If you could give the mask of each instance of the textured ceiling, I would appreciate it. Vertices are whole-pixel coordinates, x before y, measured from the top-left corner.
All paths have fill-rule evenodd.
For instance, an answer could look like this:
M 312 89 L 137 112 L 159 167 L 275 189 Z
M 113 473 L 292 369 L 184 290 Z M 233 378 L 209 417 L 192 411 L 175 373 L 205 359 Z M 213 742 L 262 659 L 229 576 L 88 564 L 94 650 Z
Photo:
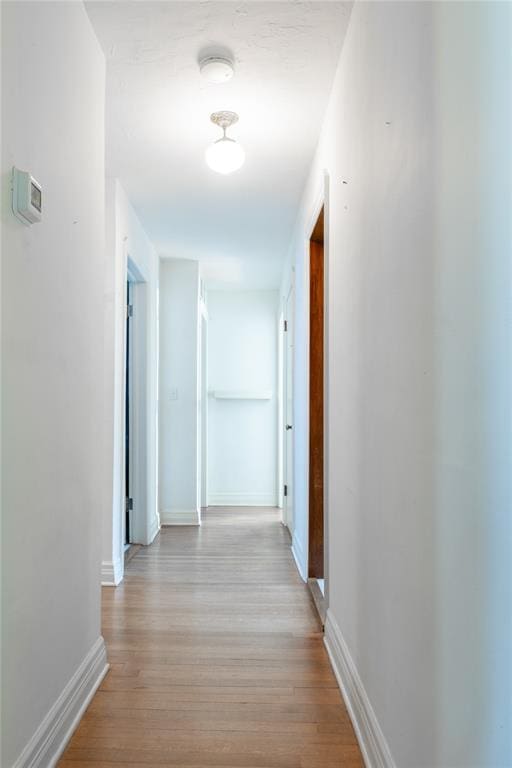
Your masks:
M 119 178 L 162 257 L 200 258 L 209 284 L 218 286 L 277 287 L 303 185 L 313 156 L 350 13 L 351 3 L 327 2 L 119 2 L 87 2 L 86 7 L 107 59 L 107 173 Z M 229 133 L 243 144 L 247 157 L 244 168 L 230 176 L 217 175 L 204 164 L 204 149 L 221 134 L 209 121 L 210 112 L 222 109 L 238 111 L 241 120 Z M 200 52 L 232 52 L 236 63 L 235 78 L 222 85 L 207 84 L 200 76 L 197 63 Z

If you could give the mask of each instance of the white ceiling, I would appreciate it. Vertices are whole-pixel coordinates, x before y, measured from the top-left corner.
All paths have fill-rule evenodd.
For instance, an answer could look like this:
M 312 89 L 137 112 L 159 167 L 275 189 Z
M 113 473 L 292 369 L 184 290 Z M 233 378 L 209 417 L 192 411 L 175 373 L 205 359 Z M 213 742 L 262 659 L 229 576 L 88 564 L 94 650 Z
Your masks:
M 209 286 L 277 287 L 304 182 L 313 156 L 350 13 L 351 3 L 315 0 L 311 2 L 194 2 L 87 2 L 86 7 L 107 59 L 107 173 L 120 179 L 161 257 L 198 258 Z M 204 163 L 204 149 L 221 134 L 208 118 L 211 112 L 223 109 L 235 110 L 241 121 L 228 132 L 245 146 L 247 159 L 242 169 L 228 177 L 212 172 Z M 200 52 L 232 52 L 237 66 L 233 80 L 221 85 L 210 85 L 201 78 L 197 63 Z

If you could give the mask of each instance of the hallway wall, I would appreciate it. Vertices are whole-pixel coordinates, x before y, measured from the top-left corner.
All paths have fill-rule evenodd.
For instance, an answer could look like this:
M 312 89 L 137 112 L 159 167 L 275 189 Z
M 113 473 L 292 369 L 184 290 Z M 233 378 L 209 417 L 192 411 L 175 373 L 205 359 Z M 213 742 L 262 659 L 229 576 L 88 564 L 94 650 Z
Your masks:
M 105 671 L 105 649 L 100 633 L 100 588 L 101 532 L 104 498 L 105 431 L 103 417 L 103 284 L 105 251 L 104 208 L 104 131 L 105 61 L 81 3 L 2 3 L 2 352 L 2 702 L 1 767 L 49 766 L 67 732 Z M 43 187 L 43 221 L 26 228 L 11 212 L 10 179 L 12 165 L 31 172 Z
M 143 287 L 138 304 L 139 315 L 134 319 L 135 327 L 140 329 L 142 322 L 145 326 L 145 337 L 140 340 L 139 347 L 146 349 L 146 359 L 140 362 L 146 365 L 145 391 L 140 399 L 143 407 L 137 412 L 142 426 L 141 444 L 137 448 L 136 470 L 143 481 L 137 484 L 136 513 L 132 532 L 134 541 L 146 545 L 151 543 L 159 528 L 157 495 L 158 417 L 158 296 L 159 258 L 118 179 L 106 178 L 106 219 L 107 255 L 105 275 L 104 344 L 105 386 L 105 410 L 104 419 L 107 426 L 107 450 L 110 460 L 105 465 L 105 515 L 103 526 L 102 583 L 107 584 L 118 584 L 124 576 L 124 549 L 123 522 L 125 498 L 124 441 L 125 417 L 124 411 L 126 308 L 126 280 L 128 258 L 136 268 L 141 281 L 137 288 Z
M 324 169 L 330 174 L 327 204 L 329 293 L 329 444 L 328 502 L 329 549 L 327 642 L 350 701 L 372 767 L 425 768 L 512 765 L 511 626 L 512 479 L 511 230 L 511 6 L 491 3 L 355 3 L 317 156 L 305 191 L 286 277 L 295 263 L 297 307 L 296 406 L 296 539 L 305 571 L 307 545 L 307 445 L 307 239 L 322 190 Z
M 207 298 L 209 323 L 208 330 L 208 377 L 209 381 L 208 452 L 209 505 L 254 505 L 273 506 L 277 504 L 277 431 L 278 427 L 277 406 L 278 401 L 277 380 L 277 321 L 278 291 L 231 291 L 209 290 Z M 268 399 L 245 399 L 248 394 L 268 396 Z M 214 392 L 225 393 L 222 399 L 215 397 Z

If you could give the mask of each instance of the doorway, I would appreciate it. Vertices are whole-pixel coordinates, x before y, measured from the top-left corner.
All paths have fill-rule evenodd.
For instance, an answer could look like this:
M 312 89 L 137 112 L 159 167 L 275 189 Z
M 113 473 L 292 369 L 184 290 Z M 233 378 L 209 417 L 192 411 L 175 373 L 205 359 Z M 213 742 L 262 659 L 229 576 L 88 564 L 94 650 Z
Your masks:
M 203 510 L 209 506 L 208 491 L 208 379 L 208 317 L 205 303 L 201 299 L 200 324 L 200 340 L 199 365 L 200 369 L 198 378 L 199 384 L 199 417 L 198 424 L 199 436 L 198 443 L 199 447 L 200 485 L 200 494 L 199 505 Z
M 124 513 L 122 517 L 123 532 L 122 539 L 126 553 L 130 545 L 148 543 L 148 476 L 147 469 L 148 457 L 147 450 L 149 426 L 148 397 L 147 294 L 147 284 L 133 260 L 128 255 L 127 262 L 125 298 L 124 383 L 123 393 L 124 405 L 123 473 Z
M 317 581 L 323 593 L 324 567 L 324 390 L 324 348 L 325 344 L 324 323 L 324 207 L 322 207 L 311 235 L 309 247 L 310 267 L 309 328 L 310 332 L 309 355 L 309 524 L 308 547 L 308 577 Z
M 124 531 L 124 540 L 125 552 L 130 546 L 132 533 L 131 514 L 133 510 L 132 475 L 131 467 L 132 459 L 132 425 L 133 421 L 132 412 L 133 370 L 133 290 L 131 282 L 128 278 L 126 284 L 126 304 L 125 359 L 125 481 L 125 508 Z
M 293 472 L 293 374 L 294 340 L 293 320 L 294 306 L 294 289 L 291 285 L 284 307 L 283 348 L 284 367 L 283 386 L 283 400 L 284 404 L 283 415 L 283 476 L 284 480 L 283 499 L 283 521 L 293 537 L 293 495 L 294 491 Z

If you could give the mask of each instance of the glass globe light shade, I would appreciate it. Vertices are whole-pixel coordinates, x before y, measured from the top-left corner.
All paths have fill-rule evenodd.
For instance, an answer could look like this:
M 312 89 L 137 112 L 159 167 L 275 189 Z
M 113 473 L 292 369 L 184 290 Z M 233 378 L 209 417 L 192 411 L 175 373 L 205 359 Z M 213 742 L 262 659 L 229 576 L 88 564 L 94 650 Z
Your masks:
M 227 175 L 239 169 L 243 164 L 245 160 L 245 150 L 234 140 L 224 136 L 208 147 L 205 154 L 206 164 L 213 170 L 219 173 Z

